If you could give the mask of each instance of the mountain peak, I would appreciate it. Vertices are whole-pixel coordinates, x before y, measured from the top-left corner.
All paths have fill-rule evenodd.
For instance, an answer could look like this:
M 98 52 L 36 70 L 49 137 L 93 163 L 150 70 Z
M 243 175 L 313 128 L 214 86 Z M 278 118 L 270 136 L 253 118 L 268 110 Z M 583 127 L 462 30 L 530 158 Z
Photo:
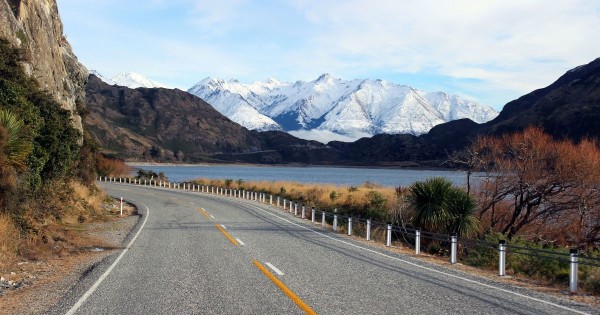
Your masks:
M 151 80 L 147 78 L 143 75 L 135 72 L 127 72 L 123 71 L 111 78 L 107 78 L 102 75 L 96 70 L 92 70 L 91 73 L 95 75 L 103 81 L 108 84 L 128 87 L 133 89 L 141 87 L 146 88 L 170 88 L 164 84 Z
M 329 73 L 325 73 L 323 74 L 317 78 L 316 82 L 323 81 L 327 81 L 331 79 L 332 77 Z

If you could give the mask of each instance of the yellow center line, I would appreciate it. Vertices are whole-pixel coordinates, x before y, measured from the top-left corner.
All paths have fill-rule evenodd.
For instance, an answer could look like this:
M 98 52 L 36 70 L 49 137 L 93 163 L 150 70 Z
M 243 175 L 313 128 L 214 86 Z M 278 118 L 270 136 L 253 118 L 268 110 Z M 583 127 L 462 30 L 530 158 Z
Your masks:
M 197 208 L 197 209 L 205 218 L 209 219 L 209 217 L 208 213 L 201 208 Z
M 318 314 L 304 302 L 292 291 L 265 267 L 261 263 L 256 260 L 253 260 L 253 264 L 261 271 L 274 283 L 297 305 L 307 314 Z
M 238 246 L 239 244 L 224 228 L 217 224 L 214 225 L 219 229 L 219 230 L 234 246 Z

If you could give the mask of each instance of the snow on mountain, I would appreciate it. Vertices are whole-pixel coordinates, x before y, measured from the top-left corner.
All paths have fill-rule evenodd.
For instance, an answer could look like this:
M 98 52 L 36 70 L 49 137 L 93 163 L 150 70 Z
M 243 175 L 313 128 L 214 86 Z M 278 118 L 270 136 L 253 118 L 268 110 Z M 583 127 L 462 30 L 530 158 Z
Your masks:
M 330 74 L 325 74 L 310 82 L 298 81 L 294 83 L 282 82 L 275 79 L 247 84 L 243 84 L 234 79 L 228 81 L 214 78 L 206 78 L 190 88 L 189 92 L 202 98 L 227 117 L 250 129 L 263 130 L 281 129 L 301 138 L 326 142 L 330 140 L 351 141 L 381 133 L 395 134 L 408 133 L 417 135 L 427 133 L 433 126 L 449 121 L 468 117 L 475 122 L 482 123 L 495 118 L 498 114 L 494 109 L 471 100 L 441 92 L 428 93 L 408 86 L 390 83 L 383 80 L 353 80 L 349 81 L 333 78 Z
M 116 85 L 128 87 L 133 89 L 141 87 L 146 88 L 170 88 L 164 84 L 151 80 L 142 75 L 138 73 L 132 72 L 122 72 L 118 74 L 111 78 L 107 78 L 102 75 L 96 70 L 91 70 L 90 73 L 94 74 L 103 81 L 108 84 L 112 85 Z
M 100 79 L 104 82 L 110 85 L 115 85 L 114 81 L 113 81 L 109 78 L 107 78 L 100 73 L 96 70 L 90 70 L 89 72 L 94 75 Z
M 249 90 L 242 84 L 235 80 L 225 81 L 222 79 L 216 79 L 206 78 L 187 91 L 193 94 L 199 96 L 211 105 L 222 114 L 237 123 L 249 129 L 261 131 L 270 130 L 280 130 L 281 128 L 278 124 L 269 117 L 259 112 L 259 110 L 252 105 L 263 101 L 260 97 Z M 256 90 L 264 89 L 268 89 L 268 85 L 255 86 Z

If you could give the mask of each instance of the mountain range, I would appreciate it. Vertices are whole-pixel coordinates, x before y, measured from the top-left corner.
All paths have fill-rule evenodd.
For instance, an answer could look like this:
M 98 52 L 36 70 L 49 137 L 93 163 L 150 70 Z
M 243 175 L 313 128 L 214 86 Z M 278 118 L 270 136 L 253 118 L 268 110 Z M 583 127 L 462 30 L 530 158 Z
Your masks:
M 496 117 L 498 113 L 490 107 L 462 97 L 441 92 L 428 93 L 409 86 L 395 84 L 382 80 L 360 79 L 347 81 L 324 74 L 312 81 L 282 82 L 275 79 L 245 85 L 234 79 L 227 81 L 217 78 L 206 78 L 190 88 L 189 92 L 202 98 L 227 117 L 247 128 L 260 131 L 269 130 L 282 130 L 300 138 L 317 140 L 326 143 L 332 140 L 354 141 L 363 137 L 371 137 L 376 134 L 409 134 L 418 135 L 426 133 L 433 127 L 442 123 L 463 118 L 468 118 L 479 123 L 484 123 Z
M 352 143 L 333 141 L 326 144 L 300 139 L 281 131 L 258 132 L 242 127 L 221 114 L 203 100 L 184 91 L 159 88 L 139 88 L 135 90 L 120 86 L 108 85 L 91 74 L 86 89 L 88 114 L 84 122 L 104 152 L 130 160 L 178 161 L 193 162 L 207 161 L 265 163 L 297 163 L 351 165 L 440 166 L 451 153 L 463 149 L 479 135 L 494 135 L 517 131 L 532 125 L 540 126 L 552 136 L 577 141 L 583 137 L 600 138 L 600 125 L 596 124 L 600 118 L 600 58 L 588 64 L 570 70 L 549 86 L 532 92 L 508 103 L 496 118 L 481 125 L 469 119 L 460 119 L 435 126 L 428 133 L 417 136 L 409 134 L 381 134 L 368 138 L 363 138 Z
M 404 85 L 400 85 L 380 80 L 360 79 L 348 81 L 334 78 L 328 74 L 324 74 L 315 80 L 310 82 L 298 81 L 292 83 L 271 79 L 262 82 L 258 81 L 251 84 L 244 84 L 234 79 L 226 81 L 218 78 L 205 78 L 187 91 L 206 101 L 222 114 L 237 123 L 249 129 L 258 131 L 281 130 L 303 139 L 317 140 L 324 143 L 334 140 L 351 142 L 363 137 L 371 137 L 376 134 L 410 134 L 417 135 L 427 133 L 433 126 L 457 119 L 468 118 L 480 123 L 487 122 L 499 114 L 493 109 L 469 99 L 441 92 L 426 92 Z M 108 84 L 124 86 L 134 89 L 140 87 L 153 88 L 166 86 L 136 73 L 121 73 L 109 80 L 95 71 L 91 72 Z

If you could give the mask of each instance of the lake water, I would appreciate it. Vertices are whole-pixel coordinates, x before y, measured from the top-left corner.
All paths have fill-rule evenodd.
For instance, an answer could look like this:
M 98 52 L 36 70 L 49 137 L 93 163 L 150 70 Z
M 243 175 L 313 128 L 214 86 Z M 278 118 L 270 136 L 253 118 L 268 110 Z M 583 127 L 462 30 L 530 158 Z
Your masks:
M 466 173 L 462 171 L 394 169 L 378 168 L 358 168 L 324 167 L 254 166 L 242 165 L 205 165 L 183 166 L 135 165 L 134 167 L 153 171 L 157 173 L 162 172 L 166 174 L 170 181 L 181 182 L 200 178 L 217 179 L 241 179 L 245 181 L 293 181 L 305 183 L 329 183 L 341 185 L 358 186 L 368 181 L 386 186 L 407 186 L 417 181 L 421 181 L 433 177 L 444 177 L 457 185 L 466 186 Z

